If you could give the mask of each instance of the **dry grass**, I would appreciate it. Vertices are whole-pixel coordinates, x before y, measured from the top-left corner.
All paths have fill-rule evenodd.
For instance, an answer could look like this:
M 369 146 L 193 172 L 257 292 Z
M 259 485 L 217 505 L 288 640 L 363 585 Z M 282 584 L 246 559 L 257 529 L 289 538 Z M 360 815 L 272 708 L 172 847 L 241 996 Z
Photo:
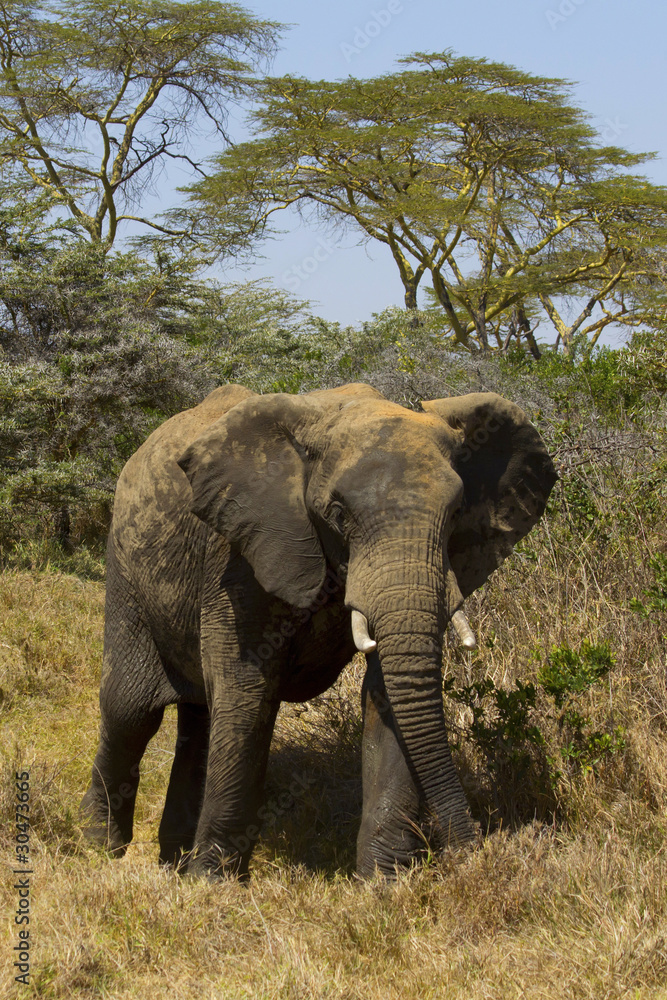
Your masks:
M 627 608 L 652 583 L 647 559 L 664 544 L 660 511 L 650 519 L 637 507 L 621 525 L 613 494 L 591 532 L 575 532 L 562 497 L 553 513 L 466 609 L 478 632 L 480 651 L 474 656 L 450 649 L 445 669 L 462 681 L 489 676 L 502 687 L 534 677 L 552 645 L 579 647 L 584 640 L 609 643 L 617 661 L 609 679 L 582 695 L 582 705 L 597 727 L 623 726 L 626 744 L 595 769 L 565 774 L 553 792 L 557 809 L 529 822 L 495 830 L 477 851 L 445 856 L 401 878 L 394 888 L 358 883 L 353 876 L 355 840 L 360 807 L 359 694 L 363 665 L 355 661 L 332 691 L 305 706 L 284 706 L 276 731 L 266 795 L 276 802 L 298 775 L 304 792 L 277 809 L 256 851 L 250 887 L 180 878 L 156 866 L 158 822 L 173 749 L 173 713 L 148 749 L 141 785 L 135 843 L 118 863 L 81 842 L 76 816 L 96 742 L 103 587 L 68 576 L 11 572 L 0 578 L 0 684 L 3 694 L 0 734 L 6 779 L 2 792 L 3 815 L 10 816 L 12 770 L 30 764 L 33 808 L 34 888 L 32 984 L 22 995 L 53 998 L 213 998 L 370 1000 L 447 998 L 526 998 L 544 1000 L 642 1000 L 667 998 L 667 695 L 665 614 L 645 618 Z M 457 759 L 476 809 L 493 809 L 475 745 L 462 738 Z M 537 704 L 535 720 L 555 747 L 558 734 L 546 700 Z M 13 996 L 11 948 L 4 945 L 1 996 Z M 11 858 L 11 826 L 3 824 L 2 851 Z M 6 878 L 1 892 L 11 914 L 16 900 Z M 464 726 L 467 712 L 452 704 L 452 723 Z M 10 917 L 5 922 L 8 942 L 14 936 Z
M 323 998 L 438 997 L 643 998 L 664 996 L 667 979 L 667 864 L 663 853 L 650 854 L 618 835 L 612 824 L 571 838 L 534 825 L 517 834 L 495 833 L 477 853 L 451 858 L 405 877 L 391 890 L 311 873 L 302 867 L 259 861 L 250 890 L 232 882 L 212 885 L 162 872 L 141 846 L 116 865 L 91 851 L 87 858 L 67 856 L 41 845 L 35 873 L 34 939 L 37 947 L 30 995 L 46 997 L 138 997 Z M 5 952 L 4 982 L 9 979 Z

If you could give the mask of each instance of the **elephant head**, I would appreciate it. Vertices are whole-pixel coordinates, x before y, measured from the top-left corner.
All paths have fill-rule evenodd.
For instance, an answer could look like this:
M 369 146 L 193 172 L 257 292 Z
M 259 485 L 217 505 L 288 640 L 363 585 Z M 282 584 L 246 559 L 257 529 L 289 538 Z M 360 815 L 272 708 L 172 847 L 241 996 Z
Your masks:
M 539 435 L 519 407 L 491 392 L 424 402 L 421 412 L 406 410 L 364 384 L 296 396 L 281 394 L 246 397 L 199 437 L 178 462 L 191 483 L 194 512 L 225 537 L 247 559 L 263 589 L 291 605 L 306 609 L 318 595 L 329 564 L 345 581 L 345 604 L 355 613 L 355 641 L 367 653 L 376 647 L 401 750 L 443 842 L 466 841 L 474 832 L 448 750 L 442 698 L 441 665 L 444 630 L 466 596 L 480 586 L 540 517 L 557 475 Z M 381 860 L 382 844 L 374 854 Z

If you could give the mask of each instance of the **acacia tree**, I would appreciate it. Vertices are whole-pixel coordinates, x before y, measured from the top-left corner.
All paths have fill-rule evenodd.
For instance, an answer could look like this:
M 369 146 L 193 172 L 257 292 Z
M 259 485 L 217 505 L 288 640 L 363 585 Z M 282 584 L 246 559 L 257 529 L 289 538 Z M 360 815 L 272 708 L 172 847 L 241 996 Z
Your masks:
M 290 77 L 265 80 L 255 115 L 256 137 L 218 156 L 216 173 L 190 186 L 190 197 L 209 217 L 211 228 L 244 210 L 255 234 L 266 230 L 274 213 L 291 205 L 333 224 L 345 224 L 388 247 L 397 265 L 408 309 L 416 310 L 419 284 L 427 274 L 456 343 L 468 349 L 507 348 L 513 337 L 526 340 L 534 354 L 539 354 L 533 331 L 540 319 L 551 318 L 566 351 L 572 350 L 576 336 L 594 338 L 611 322 L 641 323 L 642 312 L 632 299 L 633 282 L 650 274 L 650 248 L 664 250 L 667 231 L 667 194 L 626 171 L 646 159 L 615 147 L 601 147 L 583 112 L 569 104 L 563 81 L 532 76 L 503 65 L 445 54 L 417 54 L 402 61 L 407 69 L 374 79 L 316 82 Z M 579 318 L 568 323 L 559 312 L 561 296 L 584 297 Z M 602 315 L 585 324 L 597 306 Z
M 167 160 L 177 160 L 200 172 L 202 168 L 190 149 L 197 124 L 209 125 L 224 141 L 228 103 L 245 95 L 252 86 L 249 70 L 272 51 L 277 25 L 254 17 L 237 5 L 206 0 L 190 3 L 167 0 L 26 0 L 22 2 L 0 2 L 0 164 L 13 176 L 23 176 L 33 190 L 49 197 L 55 206 L 63 206 L 92 242 L 109 250 L 123 221 L 139 223 L 157 235 L 187 238 L 188 227 L 168 227 L 131 209 Z M 226 233 L 233 240 L 233 226 Z
M 582 194 L 579 210 L 588 209 L 590 217 L 581 228 L 580 245 L 573 244 L 576 254 L 573 270 L 575 297 L 569 301 L 575 305 L 567 316 L 554 295 L 546 288 L 538 289 L 538 298 L 557 333 L 556 345 L 562 343 L 565 353 L 571 355 L 579 344 L 584 354 L 590 354 L 604 329 L 612 323 L 631 329 L 657 327 L 664 321 L 667 286 L 667 199 L 665 189 L 649 184 L 644 177 L 609 177 L 602 183 L 590 183 Z M 598 267 L 589 267 L 596 260 Z

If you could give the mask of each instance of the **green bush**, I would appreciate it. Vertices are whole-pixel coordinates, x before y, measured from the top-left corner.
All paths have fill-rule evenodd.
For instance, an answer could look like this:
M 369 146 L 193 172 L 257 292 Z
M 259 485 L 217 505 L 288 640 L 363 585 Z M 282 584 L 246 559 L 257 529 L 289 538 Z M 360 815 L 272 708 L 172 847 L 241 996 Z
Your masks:
M 643 591 L 645 601 L 635 598 L 631 600 L 630 607 L 647 618 L 651 617 L 655 612 L 667 612 L 667 554 L 660 553 L 654 557 L 650 559 L 649 563 L 654 575 L 654 584 Z
M 594 770 L 602 760 L 625 748 L 624 728 L 618 725 L 605 732 L 595 729 L 589 716 L 582 711 L 579 697 L 608 675 L 614 665 L 614 658 L 607 644 L 597 645 L 584 641 L 578 652 L 566 646 L 552 648 L 546 659 L 546 663 L 538 672 L 538 680 L 546 693 L 552 697 L 556 711 L 556 721 L 558 729 L 558 753 L 562 766 L 566 768 L 568 777 Z M 552 774 L 552 783 L 564 777 L 556 757 L 549 758 Z
M 471 716 L 470 725 L 453 727 L 453 747 L 460 752 L 469 751 L 482 765 L 482 792 L 477 794 L 478 807 L 494 824 L 523 822 L 535 816 L 550 818 L 558 811 L 558 787 L 563 780 L 575 781 L 586 773 L 595 772 L 600 763 L 625 748 L 624 729 L 619 726 L 598 730 L 583 707 L 583 696 L 609 674 L 615 660 L 607 646 L 583 642 L 578 651 L 566 646 L 553 648 L 538 671 L 535 683 L 517 680 L 511 689 L 499 688 L 490 677 L 461 686 L 451 677 L 444 682 L 444 693 L 452 702 L 464 707 Z
M 594 645 L 585 641 L 578 652 L 566 646 L 554 647 L 546 659 L 546 663 L 537 674 L 539 682 L 547 693 L 553 697 L 556 706 L 559 710 L 571 696 L 585 691 L 606 676 L 613 666 L 614 659 L 607 645 Z

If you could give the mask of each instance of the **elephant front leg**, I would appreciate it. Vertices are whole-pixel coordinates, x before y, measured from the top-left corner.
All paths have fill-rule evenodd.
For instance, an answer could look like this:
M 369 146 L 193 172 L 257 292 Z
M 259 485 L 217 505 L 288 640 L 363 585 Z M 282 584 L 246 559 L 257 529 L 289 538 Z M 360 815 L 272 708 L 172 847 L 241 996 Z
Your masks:
M 393 878 L 398 867 L 405 867 L 426 850 L 426 842 L 420 826 L 421 798 L 401 747 L 385 687 L 378 653 L 367 654 L 367 669 L 362 691 L 363 723 L 362 758 L 363 812 L 357 843 L 357 873 L 368 879 L 378 873 Z
M 210 727 L 205 789 L 193 847 L 187 866 L 189 872 L 212 876 L 228 874 L 247 875 L 250 856 L 258 838 L 261 824 L 257 814 L 261 804 L 270 744 L 279 704 L 279 681 L 287 652 L 287 645 L 276 647 L 266 639 L 279 629 L 282 606 L 272 607 L 247 562 L 239 555 L 225 564 L 216 545 L 211 547 L 207 555 L 201 617 L 201 646 L 202 668 L 210 717 Z
M 229 690 L 229 685 L 221 684 L 213 701 L 205 791 L 193 851 L 187 866 L 188 872 L 211 876 L 230 874 L 246 877 L 252 851 L 259 836 L 261 824 L 257 814 L 261 804 L 271 739 L 279 704 L 277 697 L 268 691 L 265 684 L 253 684 L 240 690 Z

